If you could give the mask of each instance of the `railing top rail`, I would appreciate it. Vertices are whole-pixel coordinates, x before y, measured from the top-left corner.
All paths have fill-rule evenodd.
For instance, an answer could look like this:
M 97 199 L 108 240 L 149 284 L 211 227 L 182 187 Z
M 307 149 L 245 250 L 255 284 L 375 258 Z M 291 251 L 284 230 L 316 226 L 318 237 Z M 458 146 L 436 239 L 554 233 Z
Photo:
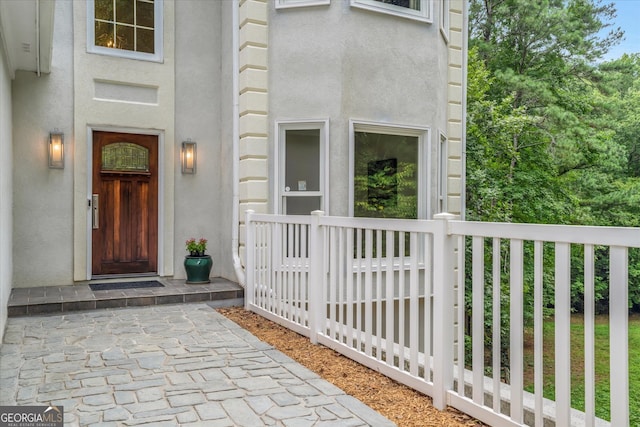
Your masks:
M 500 223 L 465 221 L 449 221 L 449 234 L 493 238 L 512 239 L 580 244 L 588 244 L 609 246 L 640 247 L 640 228 L 565 225 Z
M 319 219 L 319 225 L 324 226 L 356 228 L 389 231 L 414 232 L 433 233 L 435 225 L 434 220 L 397 219 L 353 217 L 327 216 L 322 215 L 318 217 Z M 310 224 L 312 216 L 306 215 L 289 215 L 261 214 L 251 213 L 251 222 L 294 224 Z
M 289 224 L 304 224 L 309 225 L 311 222 L 311 216 L 307 215 L 286 215 L 264 214 L 252 213 L 251 218 L 252 222 L 276 223 Z
M 431 220 L 401 219 L 381 218 L 350 217 L 328 216 L 321 216 L 319 219 L 319 224 L 324 226 L 345 227 L 377 230 L 390 231 L 413 232 L 433 233 L 435 228 L 435 223 Z

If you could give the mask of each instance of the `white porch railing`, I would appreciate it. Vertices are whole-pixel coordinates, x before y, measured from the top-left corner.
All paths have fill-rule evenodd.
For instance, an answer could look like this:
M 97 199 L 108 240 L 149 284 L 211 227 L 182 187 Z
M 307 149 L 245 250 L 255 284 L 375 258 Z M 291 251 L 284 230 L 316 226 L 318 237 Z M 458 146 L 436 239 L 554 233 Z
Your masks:
M 451 405 L 491 425 L 508 426 L 530 425 L 540 426 L 552 419 L 559 426 L 609 424 L 596 417 L 595 401 L 596 391 L 594 324 L 594 247 L 608 246 L 609 269 L 610 365 L 610 425 L 629 426 L 628 365 L 628 248 L 640 247 L 640 229 L 464 222 L 442 213 L 433 221 L 330 217 L 316 211 L 310 216 L 276 216 L 247 212 L 246 307 L 392 378 L 432 397 L 437 409 Z M 585 412 L 571 409 L 571 288 L 571 246 L 583 249 L 584 321 Z M 543 398 L 543 353 L 551 350 L 543 347 L 543 292 L 554 292 L 555 356 L 555 402 Z M 525 314 L 533 319 L 534 367 L 525 366 L 524 334 L 526 327 Z M 500 378 L 505 366 L 499 341 L 508 336 L 508 378 Z M 524 392 L 524 375 L 533 377 L 534 393 Z M 465 302 L 465 276 L 473 289 Z M 553 253 L 552 262 L 545 261 L 545 253 Z M 485 317 L 485 304 L 490 304 L 490 315 Z M 532 302 L 531 308 L 523 306 L 526 298 Z

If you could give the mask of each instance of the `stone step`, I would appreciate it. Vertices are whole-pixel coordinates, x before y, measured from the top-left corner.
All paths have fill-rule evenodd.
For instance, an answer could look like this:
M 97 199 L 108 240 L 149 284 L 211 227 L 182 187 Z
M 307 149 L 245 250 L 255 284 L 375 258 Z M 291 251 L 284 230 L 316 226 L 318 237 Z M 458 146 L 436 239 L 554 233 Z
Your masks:
M 51 313 L 58 313 L 82 310 L 88 310 L 134 306 L 143 306 L 211 301 L 212 307 L 240 306 L 244 304 L 244 289 L 238 284 L 223 278 L 212 278 L 209 284 L 185 284 L 184 280 L 144 277 L 129 280 L 141 281 L 146 280 L 157 280 L 165 287 L 155 287 L 92 291 L 88 283 L 65 286 L 45 286 L 26 288 L 13 288 L 11 294 L 8 305 L 8 316 L 12 317 Z

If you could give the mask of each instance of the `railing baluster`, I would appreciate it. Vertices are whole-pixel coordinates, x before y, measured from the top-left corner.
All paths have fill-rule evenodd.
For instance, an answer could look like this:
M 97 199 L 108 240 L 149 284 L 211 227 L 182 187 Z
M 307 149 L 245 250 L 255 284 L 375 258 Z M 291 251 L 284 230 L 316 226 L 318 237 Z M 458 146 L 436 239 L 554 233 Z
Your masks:
M 254 288 L 253 295 L 254 299 L 254 303 L 260 307 L 264 307 L 263 286 L 264 281 L 263 278 L 264 265 L 263 256 L 263 248 L 264 244 L 263 239 L 263 233 L 264 223 L 255 223 L 252 230 L 254 237 L 254 241 L 252 242 L 247 241 L 247 253 L 252 246 L 253 260 L 253 266 L 251 267 L 252 273 L 252 280 Z
M 465 360 L 465 246 L 465 236 L 458 236 L 457 251 L 458 256 L 457 261 L 458 265 L 457 290 L 457 299 L 456 303 L 457 307 L 457 366 L 458 370 L 457 387 L 457 391 L 460 396 L 465 396 L 464 384 Z
M 535 424 L 536 427 L 543 427 L 544 423 L 543 412 L 543 397 L 544 393 L 543 386 L 543 328 L 544 324 L 543 307 L 544 303 L 543 296 L 543 242 L 535 240 L 534 245 L 534 366 Z
M 612 350 L 610 355 L 611 413 L 611 426 L 629 426 L 629 391 L 628 348 L 628 251 L 627 247 L 610 246 L 610 346 Z
M 296 323 L 300 323 L 300 318 L 298 305 L 299 301 L 299 289 L 301 285 L 301 267 L 300 263 L 301 259 L 301 233 L 302 225 L 297 223 L 294 227 L 294 252 L 292 260 L 293 278 L 293 284 L 291 292 L 292 297 L 289 303 L 292 313 L 291 319 Z
M 433 257 L 432 250 L 433 242 L 432 235 L 428 233 L 423 233 L 424 249 L 424 289 L 424 312 L 423 331 L 424 353 L 424 370 L 423 377 L 425 381 L 430 382 L 432 379 L 431 336 L 432 338 L 432 300 L 433 288 L 432 284 L 433 270 Z
M 329 232 L 329 238 L 328 242 L 330 250 L 329 251 L 329 284 L 330 288 L 329 297 L 329 334 L 332 339 L 336 339 L 336 311 L 337 297 L 336 293 L 338 262 L 338 251 L 336 245 L 336 230 L 334 227 L 330 227 Z
M 286 298 L 284 299 L 285 317 L 289 320 L 293 321 L 292 312 L 292 305 L 295 270 L 293 266 L 295 259 L 295 224 L 289 224 L 287 236 L 288 242 L 288 251 L 286 259 L 287 272 L 286 289 Z
M 398 341 L 399 347 L 399 360 L 398 367 L 401 371 L 405 370 L 404 364 L 405 360 L 405 327 L 406 323 L 405 318 L 405 269 L 404 265 L 405 249 L 405 233 L 400 231 L 398 244 L 399 246 L 399 312 L 399 319 L 398 323 L 399 331 Z
M 510 361 L 511 411 L 510 415 L 512 420 L 522 424 L 523 416 L 523 307 L 523 241 L 518 239 L 512 239 L 510 251 Z M 559 425 L 569 425 L 560 423 Z
M 347 284 L 346 294 L 347 308 L 346 306 L 347 314 L 347 337 L 346 344 L 349 348 L 353 348 L 353 338 L 354 314 L 353 299 L 354 291 L 353 287 L 354 283 L 354 263 L 359 261 L 354 258 L 354 235 L 355 229 L 351 228 L 347 228 L 347 252 L 346 256 L 347 262 Z
M 382 318 L 383 314 L 382 307 L 382 270 L 382 230 L 377 229 L 376 232 L 376 348 L 376 357 L 379 362 L 382 357 Z
M 345 330 L 346 323 L 345 318 L 345 311 L 346 306 L 345 295 L 346 263 L 349 259 L 345 253 L 345 233 L 347 229 L 342 227 L 337 228 L 338 234 L 338 279 L 338 311 L 337 315 L 338 319 L 338 328 L 339 342 L 344 344 Z
M 570 324 L 571 320 L 570 313 L 571 304 L 570 273 L 570 243 L 556 243 L 555 248 L 555 360 L 555 373 L 556 385 L 555 389 L 556 407 L 556 425 L 570 425 L 571 419 L 570 415 L 571 401 L 571 371 L 570 348 Z
M 357 351 L 362 351 L 362 274 L 362 245 L 363 247 L 362 228 L 357 228 L 356 249 L 356 270 L 357 274 L 356 279 L 356 303 L 355 307 L 356 321 L 356 347 Z
M 473 392 L 472 397 L 476 404 L 483 404 L 484 396 L 484 386 L 483 382 L 484 376 L 484 238 L 475 236 L 472 240 L 472 347 Z
M 365 229 L 365 252 L 364 297 L 364 307 L 365 323 L 364 328 L 365 350 L 366 355 L 371 356 L 372 352 L 372 340 L 373 318 L 372 306 L 373 292 L 371 285 L 372 285 L 372 269 L 373 247 L 373 231 L 370 229 Z
M 266 250 L 268 259 L 267 264 L 269 267 L 270 271 L 266 273 L 269 276 L 268 281 L 269 285 L 265 291 L 268 299 L 268 308 L 271 313 L 275 310 L 274 305 L 276 279 L 275 275 L 276 267 L 276 260 L 273 251 L 277 250 L 274 241 L 277 240 L 275 228 L 275 224 L 267 224 L 268 226 L 266 229 L 268 246 L 264 249 Z
M 493 410 L 497 413 L 501 413 L 501 357 L 502 353 L 501 344 L 501 253 L 501 238 L 493 238 L 492 269 L 492 302 L 493 306 L 492 311 L 492 360 L 493 382 Z
M 386 361 L 387 365 L 393 366 L 394 362 L 394 353 L 393 348 L 395 340 L 394 326 L 395 308 L 395 301 L 394 278 L 393 268 L 394 258 L 394 251 L 395 233 L 390 230 L 386 232 L 386 290 L 385 294 L 386 308 L 386 332 L 385 336 L 386 348 Z
M 594 246 L 588 244 L 584 246 L 584 321 L 585 387 L 585 427 L 595 427 L 595 324 L 594 319 L 595 313 L 594 264 L 595 260 L 594 255 Z
M 411 375 L 418 376 L 418 363 L 419 341 L 418 343 L 419 332 L 418 328 L 419 322 L 419 314 L 418 271 L 418 238 L 417 233 L 411 231 L 410 236 L 410 296 L 409 329 L 410 371 Z
M 310 282 L 309 271 L 310 265 L 306 265 L 307 261 L 310 257 L 309 251 L 310 239 L 310 225 L 301 225 L 302 232 L 301 245 L 301 254 L 299 264 L 301 278 L 301 282 L 299 290 L 299 310 L 301 318 L 299 323 L 302 325 L 306 325 L 309 319 L 308 310 L 308 303 L 307 290 Z M 322 276 L 321 282 L 324 282 L 324 276 Z
M 278 274 L 277 273 L 276 293 L 275 297 L 276 307 L 275 311 L 278 316 L 283 316 L 282 308 L 283 290 L 283 284 L 285 272 L 284 262 L 286 258 L 286 226 L 283 224 L 277 224 L 277 237 L 279 240 L 278 245 L 273 249 L 278 250 L 277 268 Z

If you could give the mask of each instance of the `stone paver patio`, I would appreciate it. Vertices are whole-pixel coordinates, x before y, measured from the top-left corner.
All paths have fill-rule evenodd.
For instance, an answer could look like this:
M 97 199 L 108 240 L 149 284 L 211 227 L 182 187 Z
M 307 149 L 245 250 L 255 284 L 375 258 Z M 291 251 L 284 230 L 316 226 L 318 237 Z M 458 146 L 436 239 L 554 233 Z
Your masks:
M 393 423 L 241 328 L 204 303 L 121 308 L 28 317 L 9 318 L 0 354 L 0 405 L 52 405 L 64 407 L 66 426 L 98 425 L 105 426 L 151 425 L 156 426 L 323 426 L 389 426 Z

